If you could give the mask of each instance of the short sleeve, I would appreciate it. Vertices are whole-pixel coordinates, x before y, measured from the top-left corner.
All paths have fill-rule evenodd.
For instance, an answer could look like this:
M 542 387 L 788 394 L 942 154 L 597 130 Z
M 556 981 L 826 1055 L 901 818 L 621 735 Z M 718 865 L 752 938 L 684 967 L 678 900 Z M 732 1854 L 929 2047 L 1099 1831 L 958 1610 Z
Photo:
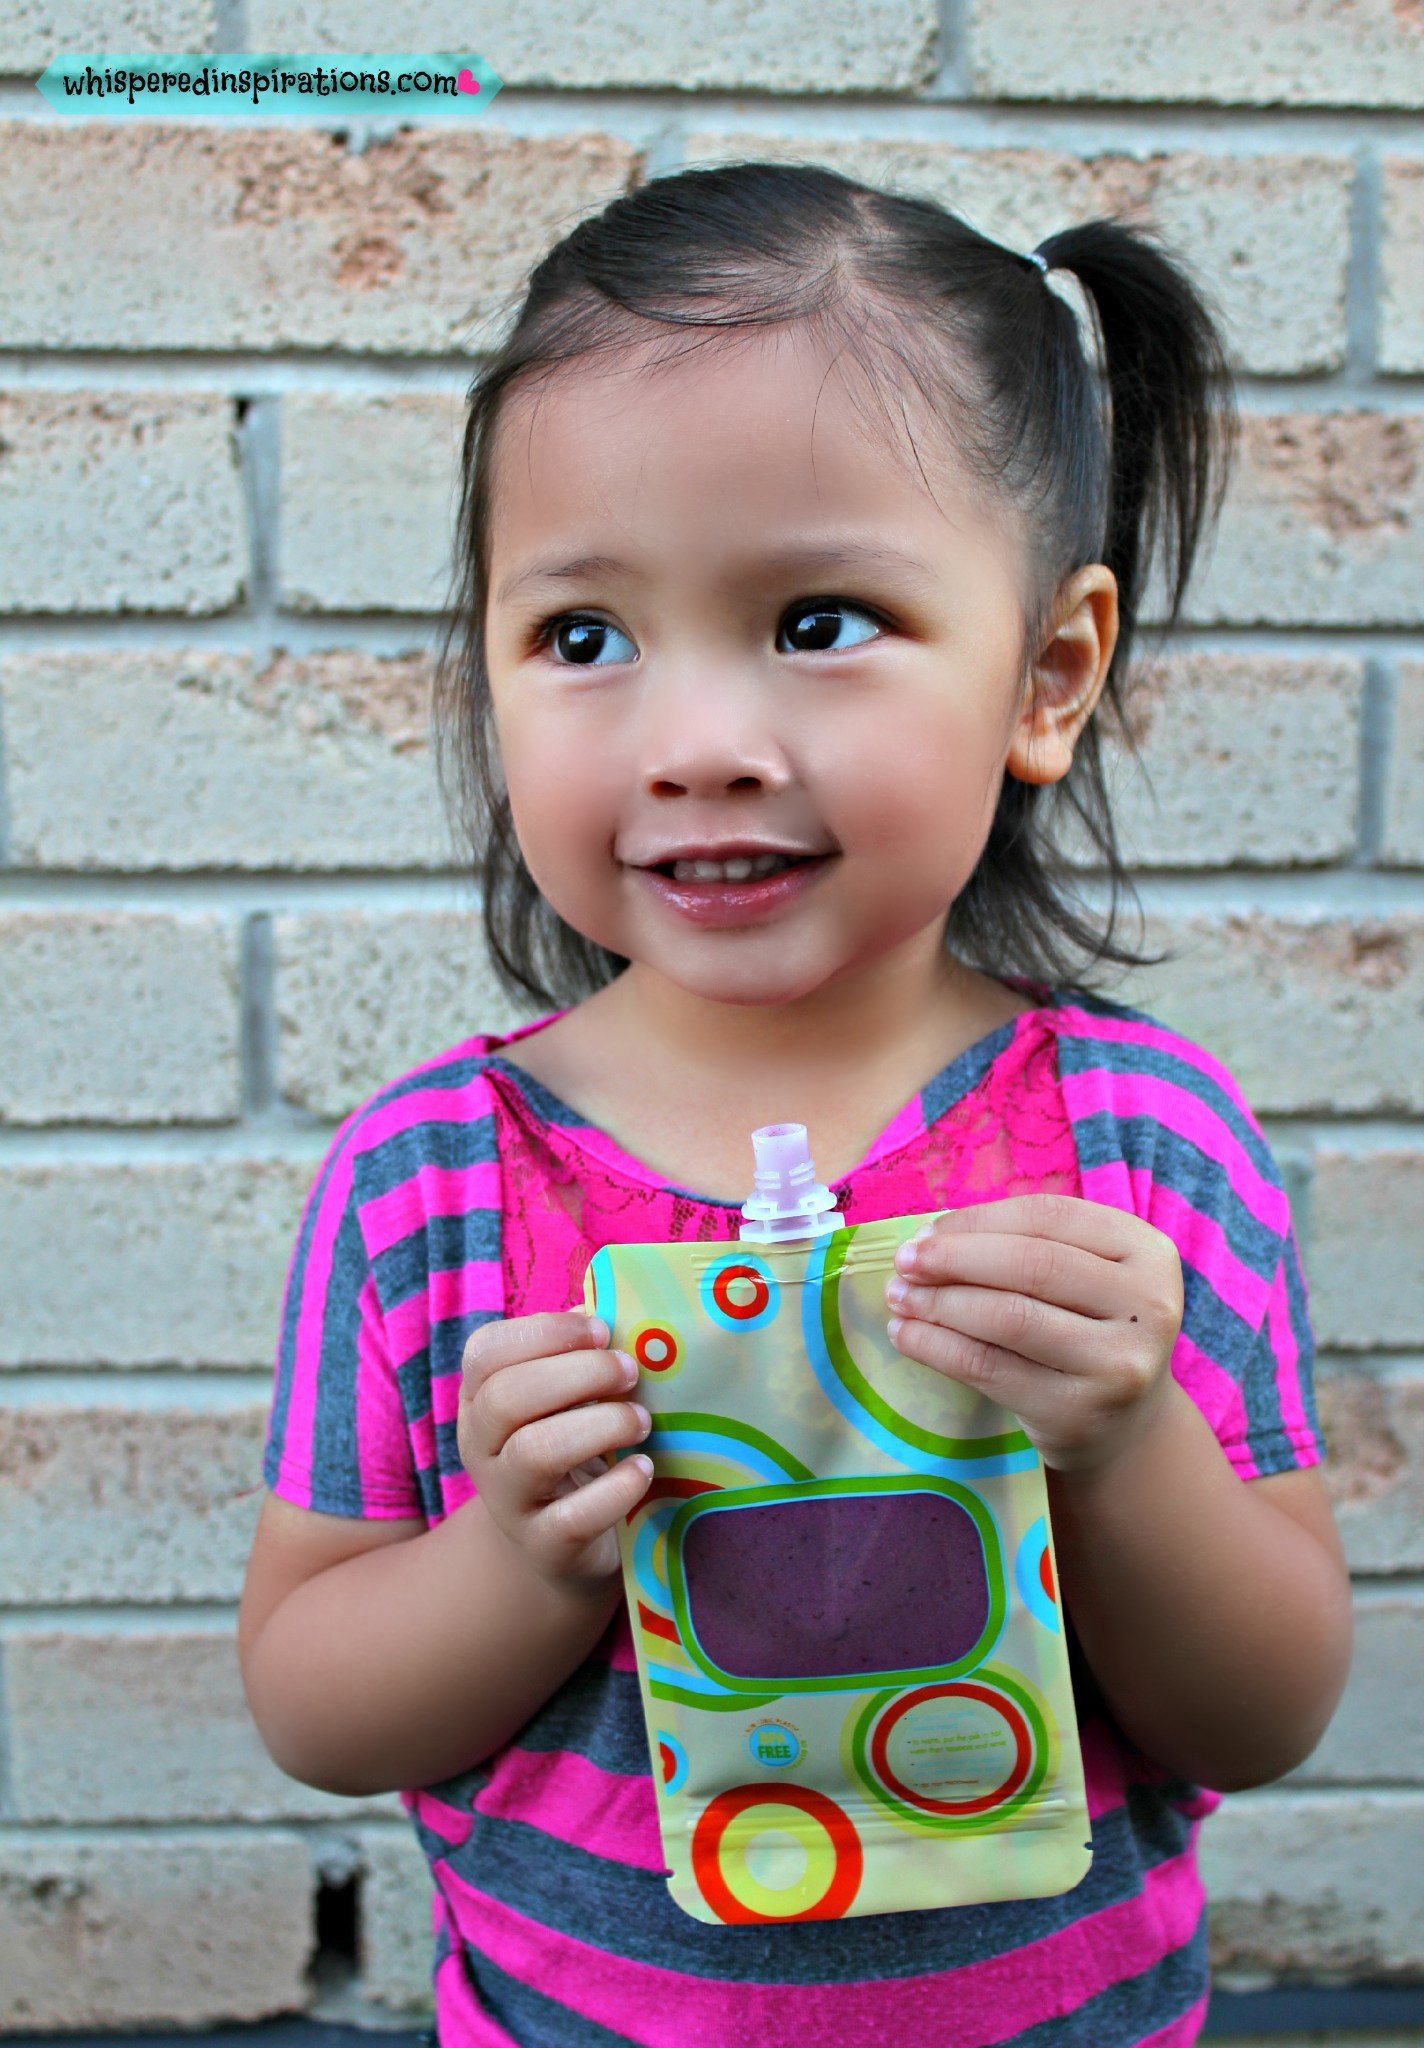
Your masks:
M 1058 1051 L 1061 1083 L 1078 1150 L 1084 1197 L 1132 1210 L 1174 1241 L 1181 1264 L 1185 1308 L 1170 1366 L 1174 1377 L 1202 1411 L 1233 1468 L 1245 1480 L 1320 1463 L 1325 1455 L 1313 1391 L 1315 1347 L 1304 1276 L 1285 1177 L 1261 1126 L 1231 1071 L 1211 1053 L 1149 1012 L 1096 998 L 1063 1008 Z
M 309 1191 L 289 1263 L 277 1341 L 274 1382 L 263 1456 L 263 1479 L 275 1494 L 305 1508 L 336 1515 L 388 1519 L 423 1515 L 411 1438 L 377 1288 L 361 1226 L 359 1110 L 338 1131 Z

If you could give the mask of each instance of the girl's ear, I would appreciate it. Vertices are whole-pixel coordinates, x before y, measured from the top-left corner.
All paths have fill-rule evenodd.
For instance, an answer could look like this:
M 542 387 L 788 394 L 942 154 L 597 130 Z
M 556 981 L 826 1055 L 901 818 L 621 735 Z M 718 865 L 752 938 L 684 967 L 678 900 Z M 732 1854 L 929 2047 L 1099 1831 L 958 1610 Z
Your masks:
M 1117 582 L 1112 570 L 1099 562 L 1076 571 L 1060 588 L 1053 616 L 1059 621 L 1032 665 L 1030 684 L 1006 757 L 1006 769 L 1021 781 L 1040 784 L 1055 782 L 1067 775 L 1078 738 L 1097 702 L 1107 676 L 1118 634 Z

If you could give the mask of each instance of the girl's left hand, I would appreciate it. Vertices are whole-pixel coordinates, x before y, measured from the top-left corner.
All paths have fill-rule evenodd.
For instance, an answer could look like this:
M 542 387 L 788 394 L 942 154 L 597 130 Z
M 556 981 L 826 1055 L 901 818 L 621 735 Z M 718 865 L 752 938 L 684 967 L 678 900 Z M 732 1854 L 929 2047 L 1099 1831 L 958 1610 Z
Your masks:
M 1174 1241 L 1143 1219 L 1114 1207 L 1059 1193 L 1037 1192 L 973 1205 L 938 1216 L 924 1238 L 911 1240 L 896 1253 L 897 1276 L 886 1284 L 893 1340 L 900 1351 L 987 1395 L 1017 1416 L 1047 1466 L 1066 1473 L 1095 1470 L 1112 1463 L 1136 1443 L 1164 1403 L 1171 1383 L 1170 1360 L 1185 1309 L 1180 1258 Z

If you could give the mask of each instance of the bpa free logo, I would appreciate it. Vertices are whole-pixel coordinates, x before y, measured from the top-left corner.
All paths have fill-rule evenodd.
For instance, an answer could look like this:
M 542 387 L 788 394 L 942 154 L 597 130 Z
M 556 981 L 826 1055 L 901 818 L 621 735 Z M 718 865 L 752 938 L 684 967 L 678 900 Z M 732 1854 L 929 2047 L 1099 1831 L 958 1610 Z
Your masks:
M 801 1762 L 805 1754 L 805 1743 L 799 1731 L 792 1724 L 782 1721 L 768 1720 L 753 1724 L 747 1736 L 747 1747 L 754 1763 L 774 1769 L 786 1769 Z

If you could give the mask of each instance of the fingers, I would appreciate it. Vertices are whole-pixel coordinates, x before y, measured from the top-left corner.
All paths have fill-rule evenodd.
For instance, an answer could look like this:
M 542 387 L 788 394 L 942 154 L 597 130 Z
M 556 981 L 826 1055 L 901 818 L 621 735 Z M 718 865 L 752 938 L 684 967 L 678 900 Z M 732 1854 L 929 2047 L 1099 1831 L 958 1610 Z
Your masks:
M 624 1456 L 603 1473 L 539 1508 L 530 1518 L 530 1533 L 548 1568 L 566 1570 L 569 1561 L 633 1511 L 646 1492 L 651 1473 L 636 1456 Z
M 483 1455 L 498 1456 L 515 1433 L 542 1417 L 552 1418 L 582 1402 L 604 1404 L 629 1394 L 637 1379 L 637 1369 L 608 1348 L 584 1348 L 553 1354 L 521 1358 L 481 1379 L 469 1396 L 467 1421 Z
M 1121 1287 L 1119 1267 L 1076 1245 L 1041 1236 L 984 1231 L 928 1238 L 913 1245 L 914 1259 L 905 1256 L 912 1246 L 901 1247 L 896 1259 L 897 1276 L 921 1288 L 953 1292 L 955 1287 L 1000 1290 L 1094 1319 L 1107 1320 L 1116 1312 L 1112 1299 Z
M 942 1352 L 953 1346 L 959 1354 L 989 1349 L 1062 1372 L 1089 1372 L 1104 1343 L 1102 1323 L 1024 1295 L 987 1286 L 951 1285 L 909 1285 L 892 1304 L 892 1313 L 904 1320 L 892 1339 L 902 1351 L 907 1349 L 906 1334 L 927 1327 L 936 1331 L 935 1343 Z M 911 1355 L 925 1357 L 924 1349 L 916 1349 Z
M 578 1311 L 564 1311 L 493 1320 L 474 1331 L 466 1343 L 462 1359 L 465 1391 L 472 1391 L 492 1375 L 517 1361 L 609 1344 L 609 1333 L 605 1322 Z
M 587 1406 L 570 1408 L 525 1424 L 508 1438 L 498 1456 L 506 1477 L 526 1504 L 549 1500 L 575 1467 L 597 1455 L 638 1444 L 649 1433 L 650 1421 L 646 1410 L 634 1402 L 597 1401 Z
M 935 1219 L 933 1241 L 990 1233 L 1021 1233 L 1058 1239 L 1113 1261 L 1127 1256 L 1142 1227 L 1142 1220 L 1112 1206 L 1056 1191 L 1036 1190 L 1029 1193 L 969 1205 L 940 1213 Z

